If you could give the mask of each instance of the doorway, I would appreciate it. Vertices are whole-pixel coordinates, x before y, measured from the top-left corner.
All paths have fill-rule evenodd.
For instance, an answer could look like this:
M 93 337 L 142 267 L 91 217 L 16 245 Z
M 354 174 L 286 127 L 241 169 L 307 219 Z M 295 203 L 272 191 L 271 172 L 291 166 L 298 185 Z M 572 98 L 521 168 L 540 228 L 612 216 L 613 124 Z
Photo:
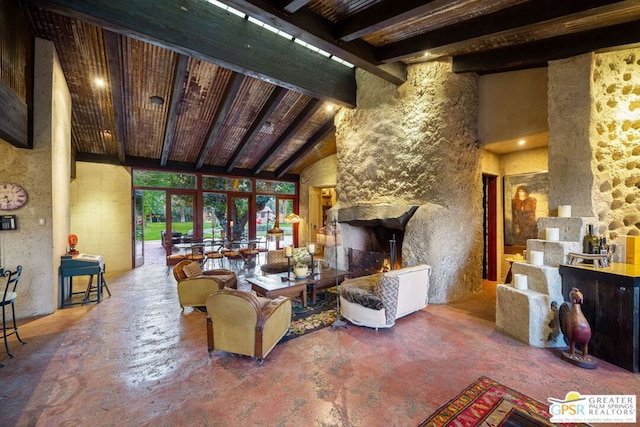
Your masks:
M 483 263 L 482 278 L 486 280 L 497 281 L 497 222 L 498 176 L 495 175 L 483 174 L 482 178 L 483 180 Z

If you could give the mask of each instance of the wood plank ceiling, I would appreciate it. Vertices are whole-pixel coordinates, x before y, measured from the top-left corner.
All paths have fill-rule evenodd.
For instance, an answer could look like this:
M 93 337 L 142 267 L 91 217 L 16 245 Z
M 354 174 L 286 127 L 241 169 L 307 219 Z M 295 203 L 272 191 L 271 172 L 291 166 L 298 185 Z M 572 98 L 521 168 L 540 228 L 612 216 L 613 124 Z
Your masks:
M 72 97 L 72 144 L 78 160 L 224 174 L 294 179 L 305 166 L 336 151 L 333 121 L 337 109 L 355 106 L 355 69 L 334 61 L 335 56 L 398 86 L 405 81 L 407 64 L 450 57 L 455 72 L 489 73 L 544 66 L 548 61 L 606 48 L 640 42 L 640 1 L 548 0 L 286 0 L 225 0 L 216 5 L 203 0 L 86 0 L 18 0 L 34 36 L 54 42 Z M 325 52 L 313 52 L 295 41 L 304 41 Z M 272 32 L 251 22 L 252 18 L 270 25 Z M 293 41 L 275 33 L 274 29 L 291 34 Z M 107 83 L 101 88 L 94 81 L 99 76 Z M 220 5 L 242 12 L 244 17 L 224 9 Z

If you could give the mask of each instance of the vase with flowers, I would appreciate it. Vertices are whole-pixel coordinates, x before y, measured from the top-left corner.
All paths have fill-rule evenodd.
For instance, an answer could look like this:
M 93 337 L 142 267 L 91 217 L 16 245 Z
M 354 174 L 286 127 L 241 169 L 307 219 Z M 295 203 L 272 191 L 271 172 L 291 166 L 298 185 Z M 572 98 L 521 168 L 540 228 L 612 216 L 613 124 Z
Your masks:
M 309 273 L 309 269 L 307 261 L 307 257 L 306 248 L 295 248 L 293 251 L 293 256 L 294 264 L 293 271 L 296 278 L 306 278 Z

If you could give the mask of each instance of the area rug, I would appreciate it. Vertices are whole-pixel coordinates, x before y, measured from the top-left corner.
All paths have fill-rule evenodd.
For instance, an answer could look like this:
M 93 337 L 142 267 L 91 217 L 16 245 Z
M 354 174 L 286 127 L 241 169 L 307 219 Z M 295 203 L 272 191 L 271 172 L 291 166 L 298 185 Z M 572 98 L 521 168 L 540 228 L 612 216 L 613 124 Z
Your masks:
M 292 318 L 289 330 L 282 339 L 282 341 L 287 341 L 319 330 L 329 326 L 335 321 L 336 315 L 336 295 L 335 290 L 330 290 L 326 292 L 322 292 L 317 295 L 316 303 L 314 304 L 309 300 L 306 308 L 299 297 L 292 298 Z
M 550 426 L 588 426 L 588 424 L 554 424 L 549 421 L 551 417 L 548 411 L 548 406 L 524 394 L 483 376 L 476 381 L 447 403 L 439 408 L 435 412 L 419 425 L 419 427 L 431 427 L 450 426 L 463 427 L 490 426 L 519 427 Z

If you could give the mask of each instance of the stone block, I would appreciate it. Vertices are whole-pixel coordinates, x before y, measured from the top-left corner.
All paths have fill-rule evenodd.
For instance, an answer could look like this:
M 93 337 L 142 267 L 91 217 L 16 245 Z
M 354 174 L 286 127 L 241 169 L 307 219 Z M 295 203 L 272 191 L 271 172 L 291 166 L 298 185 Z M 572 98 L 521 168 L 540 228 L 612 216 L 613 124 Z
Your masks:
M 588 224 L 592 224 L 596 223 L 596 218 L 592 217 L 572 217 L 568 218 L 548 217 L 543 217 L 537 219 L 538 233 L 538 239 L 544 240 L 546 236 L 546 228 L 559 228 L 560 241 L 574 242 L 578 242 L 582 243 L 582 238 L 586 233 Z
M 529 290 L 518 290 L 508 285 L 499 284 L 497 288 L 496 303 L 496 329 L 530 346 L 543 348 L 548 347 L 565 347 L 563 336 L 559 329 L 557 318 L 557 311 L 551 308 L 551 298 L 547 295 Z
M 512 268 L 512 274 L 523 274 L 527 275 L 528 290 L 551 296 L 552 301 L 563 301 L 562 290 L 562 281 L 558 268 L 549 266 L 538 266 L 522 262 L 514 262 Z
M 560 264 L 567 264 L 567 254 L 571 252 L 582 252 L 582 243 L 566 241 L 555 242 L 538 239 L 529 239 L 527 242 L 527 250 L 529 254 L 532 251 L 539 251 L 544 252 L 544 265 L 555 267 L 559 267 Z

